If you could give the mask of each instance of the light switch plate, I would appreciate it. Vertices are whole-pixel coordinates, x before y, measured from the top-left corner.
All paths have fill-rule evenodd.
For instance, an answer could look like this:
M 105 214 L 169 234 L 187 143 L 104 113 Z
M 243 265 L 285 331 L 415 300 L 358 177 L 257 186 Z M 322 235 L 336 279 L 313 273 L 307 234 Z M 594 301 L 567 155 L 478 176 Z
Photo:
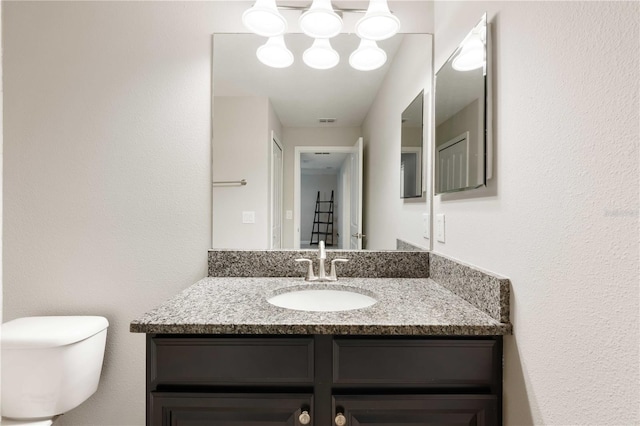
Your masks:
M 251 224 L 255 223 L 255 212 L 253 211 L 243 211 L 242 214 L 242 223 L 247 224 Z
M 292 210 L 286 210 L 285 215 L 285 216 L 287 220 L 291 220 L 293 217 Z
M 422 216 L 423 226 L 423 238 L 426 239 L 430 239 L 430 214 L 425 212 Z
M 436 217 L 436 238 L 438 242 L 445 243 L 445 215 L 443 214 L 438 214 Z

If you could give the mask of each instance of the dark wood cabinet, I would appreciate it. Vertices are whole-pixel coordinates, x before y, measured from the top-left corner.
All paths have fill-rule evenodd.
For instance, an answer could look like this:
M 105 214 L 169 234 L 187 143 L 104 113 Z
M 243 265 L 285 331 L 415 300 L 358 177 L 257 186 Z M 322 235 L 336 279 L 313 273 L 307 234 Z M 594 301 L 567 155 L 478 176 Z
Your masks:
M 299 417 L 303 409 L 312 412 L 312 395 L 282 394 L 223 394 L 200 392 L 152 392 L 150 396 L 150 415 L 152 419 L 151 424 L 179 426 L 300 426 Z
M 193 335 L 147 335 L 147 426 L 250 426 L 303 425 L 334 426 L 337 415 L 348 426 L 500 425 L 502 405 L 502 337 L 423 337 L 401 336 L 386 337 L 356 336 L 227 336 Z M 308 420 L 300 415 L 309 412 Z
M 496 395 L 373 395 L 362 396 L 334 396 L 334 410 L 338 413 L 343 413 L 347 425 L 356 426 L 415 426 L 419 425 L 450 426 L 481 426 L 498 424 Z

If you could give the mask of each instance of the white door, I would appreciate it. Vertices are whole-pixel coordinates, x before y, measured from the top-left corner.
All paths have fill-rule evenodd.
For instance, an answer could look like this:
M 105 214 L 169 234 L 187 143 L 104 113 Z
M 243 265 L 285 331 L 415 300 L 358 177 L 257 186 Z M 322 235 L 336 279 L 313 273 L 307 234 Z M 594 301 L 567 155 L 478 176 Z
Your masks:
M 354 249 L 361 250 L 363 245 L 362 222 L 362 194 L 363 190 L 362 186 L 363 180 L 363 139 L 361 136 L 354 146 L 349 158 L 351 159 L 350 176 L 350 241 L 349 248 Z
M 445 192 L 464 188 L 469 186 L 468 180 L 469 168 L 469 155 L 468 132 L 465 133 L 451 140 L 439 147 L 437 152 L 438 160 L 438 184 L 439 192 Z
M 275 136 L 272 136 L 272 142 L 271 165 L 271 183 L 272 187 L 271 191 L 272 195 L 271 200 L 271 234 L 270 249 L 281 249 L 282 223 L 282 205 L 283 183 L 283 151 Z

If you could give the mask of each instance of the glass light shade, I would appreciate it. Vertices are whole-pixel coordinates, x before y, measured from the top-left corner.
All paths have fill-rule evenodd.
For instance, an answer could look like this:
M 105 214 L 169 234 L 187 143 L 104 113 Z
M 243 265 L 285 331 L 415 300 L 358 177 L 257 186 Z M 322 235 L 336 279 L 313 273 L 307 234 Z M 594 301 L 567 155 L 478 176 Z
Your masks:
M 256 54 L 260 62 L 268 66 L 275 68 L 285 68 L 290 66 L 294 61 L 294 54 L 285 46 L 284 37 L 280 35 L 268 39 L 268 41 L 257 49 Z
M 349 62 L 353 68 L 362 71 L 370 71 L 379 68 L 384 65 L 387 59 L 386 51 L 378 47 L 376 42 L 372 40 L 362 39 L 357 49 L 350 55 Z
M 387 39 L 398 33 L 400 26 L 400 20 L 391 13 L 386 0 L 370 0 L 369 7 L 364 17 L 359 20 L 356 24 L 356 33 L 360 38 L 378 41 Z
M 460 53 L 452 60 L 452 67 L 458 71 L 470 71 L 484 66 L 485 62 L 485 47 L 483 41 L 475 34 L 465 41 Z
M 281 35 L 285 33 L 287 29 L 287 20 L 279 13 L 275 0 L 257 0 L 254 6 L 244 12 L 242 16 L 242 21 L 245 27 L 254 33 L 261 36 L 270 37 Z
M 332 48 L 328 39 L 315 39 L 315 40 L 311 47 L 305 50 L 303 54 L 303 60 L 305 64 L 312 68 L 323 70 L 333 68 L 339 63 L 340 57 L 337 51 Z
M 314 0 L 309 10 L 303 13 L 299 20 L 300 27 L 307 36 L 314 38 L 330 38 L 339 34 L 342 28 L 342 18 L 334 11 L 330 0 Z

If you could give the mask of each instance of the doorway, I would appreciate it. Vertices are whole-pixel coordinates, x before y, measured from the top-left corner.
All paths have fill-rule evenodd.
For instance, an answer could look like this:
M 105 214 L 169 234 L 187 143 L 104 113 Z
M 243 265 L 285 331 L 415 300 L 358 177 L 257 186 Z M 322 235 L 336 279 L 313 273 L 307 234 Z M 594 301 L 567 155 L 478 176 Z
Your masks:
M 316 248 L 318 239 L 326 241 L 328 249 L 362 249 L 362 182 L 362 138 L 359 138 L 353 147 L 335 146 L 295 146 L 294 163 L 294 248 Z M 332 214 L 326 214 L 330 205 Z M 317 216 L 317 209 L 324 213 Z M 333 203 L 329 202 L 333 194 Z M 316 206 L 317 200 L 322 202 Z

